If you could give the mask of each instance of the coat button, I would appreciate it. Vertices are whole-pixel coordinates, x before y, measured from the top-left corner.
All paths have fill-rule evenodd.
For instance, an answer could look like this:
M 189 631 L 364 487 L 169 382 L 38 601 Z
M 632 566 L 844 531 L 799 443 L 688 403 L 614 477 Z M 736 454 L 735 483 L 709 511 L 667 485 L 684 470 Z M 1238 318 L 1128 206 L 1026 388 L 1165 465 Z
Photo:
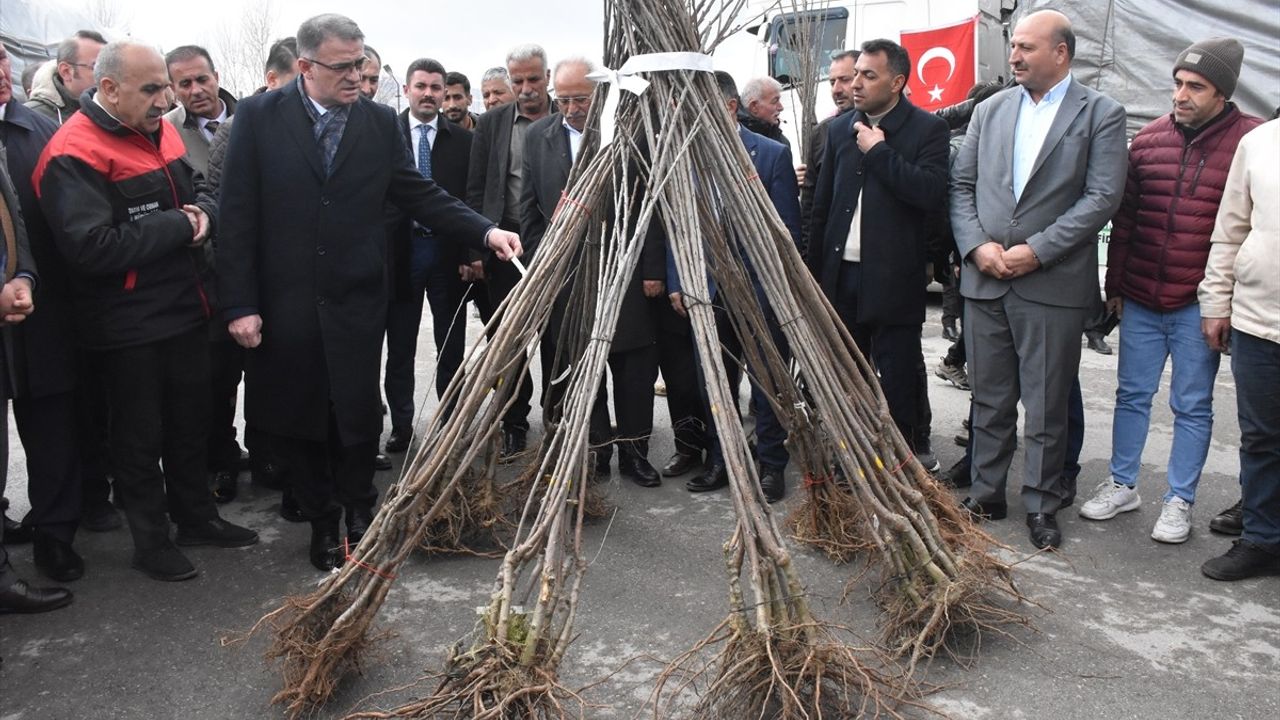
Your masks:
M 325 298 L 322 296 L 317 296 L 316 301 L 317 305 L 323 306 L 326 302 Z
M 326 197 L 322 197 L 321 202 L 323 206 L 329 206 L 330 204 L 330 200 Z
M 1016 219 L 1012 220 L 1011 219 L 1010 225 L 1013 227 L 1018 227 L 1019 223 Z
M 322 256 L 326 254 L 326 248 L 323 246 L 318 246 L 317 250 L 317 254 Z

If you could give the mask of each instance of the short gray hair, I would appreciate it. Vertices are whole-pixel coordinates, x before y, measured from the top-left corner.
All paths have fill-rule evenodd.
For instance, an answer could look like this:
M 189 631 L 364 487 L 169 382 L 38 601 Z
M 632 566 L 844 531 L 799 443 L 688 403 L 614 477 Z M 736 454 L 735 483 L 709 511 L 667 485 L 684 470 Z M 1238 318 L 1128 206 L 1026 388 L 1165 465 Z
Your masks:
M 576 65 L 585 67 L 588 73 L 596 71 L 597 67 L 593 61 L 583 56 L 569 56 L 558 61 L 553 70 L 553 78 L 560 72 L 561 68 L 570 65 Z
M 481 80 L 481 84 L 497 79 L 501 80 L 510 87 L 510 79 L 508 71 L 505 67 L 494 67 L 485 71 Z
M 506 58 L 506 62 L 508 66 L 514 62 L 525 62 L 536 58 L 539 59 L 544 70 L 548 68 L 548 62 L 545 50 L 540 45 L 530 43 L 516 46 L 508 54 Z
M 745 104 L 750 104 L 752 101 L 761 100 L 767 88 L 781 92 L 782 87 L 781 83 L 774 78 L 765 76 L 751 79 L 744 85 L 741 91 L 741 101 Z
M 79 62 L 79 49 L 81 40 L 89 40 L 100 45 L 105 45 L 107 41 L 100 33 L 90 30 L 79 30 L 72 36 L 62 41 L 59 45 L 56 52 L 56 59 L 58 63 L 66 63 L 73 64 Z
M 158 50 L 151 46 L 131 39 L 124 39 L 111 42 L 102 47 L 94 66 L 93 75 L 95 84 L 108 77 L 119 82 L 124 68 L 124 56 L 127 50 L 138 47 L 145 48 L 153 51 L 163 61 Z
M 321 44 L 328 39 L 336 38 L 342 41 L 363 41 L 364 35 L 354 21 L 340 14 L 329 13 L 316 16 L 304 21 L 299 28 L 296 37 L 300 56 L 310 58 L 316 54 Z

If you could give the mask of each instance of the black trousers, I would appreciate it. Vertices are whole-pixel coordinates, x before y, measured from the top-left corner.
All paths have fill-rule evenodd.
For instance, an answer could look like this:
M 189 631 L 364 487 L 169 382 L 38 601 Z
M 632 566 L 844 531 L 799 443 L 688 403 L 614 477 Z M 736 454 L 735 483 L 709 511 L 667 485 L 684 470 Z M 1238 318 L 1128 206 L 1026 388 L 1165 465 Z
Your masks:
M 608 396 L 603 380 L 593 405 L 589 433 L 592 445 L 599 447 L 598 457 L 610 457 L 611 453 L 601 447 L 612 440 L 622 455 L 648 457 L 649 438 L 652 433 L 654 398 L 653 386 L 658 372 L 658 351 L 655 344 L 639 348 L 611 353 L 608 358 L 612 386 L 617 429 L 616 438 L 611 431 Z
M 426 269 L 424 278 L 416 278 L 411 289 L 411 297 L 406 300 L 394 300 L 389 304 L 386 335 L 387 351 L 384 386 L 393 430 L 408 432 L 412 427 L 416 407 L 414 402 L 416 353 L 424 303 L 424 296 L 431 313 L 436 354 L 435 388 L 438 399 L 442 396 L 463 362 L 466 345 L 466 318 L 464 298 L 465 287 L 458 276 L 456 263 L 437 263 Z
M 914 446 L 918 439 L 917 428 L 921 421 L 920 396 L 921 382 L 920 369 L 923 365 L 920 322 L 900 325 L 857 323 L 858 295 L 861 279 L 860 263 L 843 262 L 839 276 L 837 293 L 833 305 L 860 350 L 869 360 L 876 370 L 892 417 L 904 439 Z
M 377 439 L 347 446 L 341 443 L 333 409 L 329 413 L 329 428 L 327 441 L 315 441 L 263 433 L 275 459 L 281 463 L 286 472 L 300 511 L 308 520 L 318 520 L 336 516 L 342 508 L 372 510 L 377 500 L 377 491 L 373 484 L 374 460 L 377 453 Z
M 110 434 L 110 412 L 102 358 L 99 352 L 84 351 L 80 353 L 76 418 L 80 457 L 82 500 L 83 507 L 98 507 L 109 503 L 111 491 L 109 478 L 111 474 L 109 442 Z
M 168 509 L 173 521 L 179 524 L 203 522 L 218 517 L 207 482 L 206 456 L 209 427 L 210 370 L 207 331 L 204 325 L 175 337 L 143 345 L 101 352 L 101 358 L 111 414 L 110 451 L 117 495 L 121 497 L 137 550 L 150 550 L 170 543 Z
M 658 361 L 667 391 L 666 400 L 673 430 L 676 451 L 688 454 L 700 454 L 708 448 L 708 420 L 701 397 L 697 359 L 690 321 L 678 315 L 669 303 L 664 303 L 658 313 Z
M 511 292 L 521 277 L 513 262 L 491 262 L 486 267 L 486 286 L 488 290 L 490 311 L 497 313 L 500 305 Z M 515 401 L 503 416 L 503 427 L 508 430 L 528 431 L 533 388 L 530 374 L 526 365 L 519 377 L 519 384 L 515 393 Z M 550 374 L 544 369 L 543 376 Z
M 13 409 L 19 435 L 26 453 L 29 498 L 32 506 L 26 521 L 40 531 L 66 542 L 72 542 L 81 517 L 82 495 L 79 443 L 76 428 L 77 399 L 75 391 L 37 398 L 19 398 L 13 400 Z
M 235 471 L 239 464 L 241 449 L 236 439 L 235 416 L 239 386 L 243 375 L 245 362 L 245 350 L 227 335 L 209 342 L 211 373 L 210 390 L 211 424 L 208 438 L 207 459 L 210 471 Z

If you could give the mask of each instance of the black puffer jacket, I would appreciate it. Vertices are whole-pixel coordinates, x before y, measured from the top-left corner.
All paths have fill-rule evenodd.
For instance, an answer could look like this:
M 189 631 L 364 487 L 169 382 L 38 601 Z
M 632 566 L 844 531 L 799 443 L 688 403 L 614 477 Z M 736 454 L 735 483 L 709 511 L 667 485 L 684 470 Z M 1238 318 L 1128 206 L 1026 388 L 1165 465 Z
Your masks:
M 199 204 L 212 221 L 217 211 L 212 199 L 196 190 L 196 173 L 183 158 L 185 147 L 174 127 L 162 119 L 159 132 L 151 138 L 121 124 L 94 102 L 85 100 L 79 113 L 67 120 L 44 149 L 33 175 L 33 183 L 58 249 L 70 267 L 80 343 L 95 350 L 128 347 L 166 339 L 203 325 L 209 319 L 211 303 L 205 288 L 206 266 L 201 249 L 190 247 L 194 230 L 180 207 L 185 204 Z

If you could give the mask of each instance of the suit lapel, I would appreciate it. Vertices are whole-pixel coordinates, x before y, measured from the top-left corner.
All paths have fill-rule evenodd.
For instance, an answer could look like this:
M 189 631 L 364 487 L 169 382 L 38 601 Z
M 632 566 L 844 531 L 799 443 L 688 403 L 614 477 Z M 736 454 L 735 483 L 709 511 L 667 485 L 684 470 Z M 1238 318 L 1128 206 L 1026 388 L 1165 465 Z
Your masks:
M 321 162 L 320 153 L 314 134 L 310 117 L 302 103 L 310 101 L 298 92 L 296 84 L 289 84 L 283 92 L 284 96 L 281 103 L 284 117 L 283 122 L 293 140 L 297 143 L 301 152 L 317 179 L 323 183 L 325 175 Z
M 988 141 L 994 143 L 999 150 L 999 162 L 997 167 L 1001 168 L 1004 174 L 1001 181 L 1012 195 L 1013 157 L 1013 146 L 1016 139 L 1016 130 L 1018 117 L 1022 100 L 1022 92 L 1020 87 L 1017 91 L 1008 94 L 1004 102 L 995 110 L 992 127 L 993 133 Z
M 1058 110 L 1037 156 L 1028 179 L 1028 184 L 1033 179 L 1048 157 L 1061 140 L 1069 126 L 1084 108 L 1087 96 L 1083 89 L 1072 79 L 1061 101 L 1061 105 Z
M 363 132 L 363 126 L 368 120 L 368 114 L 363 102 L 359 101 L 350 107 L 348 119 L 336 153 L 330 175 L 336 175 L 346 158 L 351 155 L 354 146 L 359 140 Z
M 557 158 L 556 169 L 560 175 L 557 179 L 561 187 L 565 186 L 571 168 L 572 160 L 568 136 L 567 132 L 564 128 L 562 123 L 550 123 L 546 133 L 545 138 L 552 152 L 552 156 Z

